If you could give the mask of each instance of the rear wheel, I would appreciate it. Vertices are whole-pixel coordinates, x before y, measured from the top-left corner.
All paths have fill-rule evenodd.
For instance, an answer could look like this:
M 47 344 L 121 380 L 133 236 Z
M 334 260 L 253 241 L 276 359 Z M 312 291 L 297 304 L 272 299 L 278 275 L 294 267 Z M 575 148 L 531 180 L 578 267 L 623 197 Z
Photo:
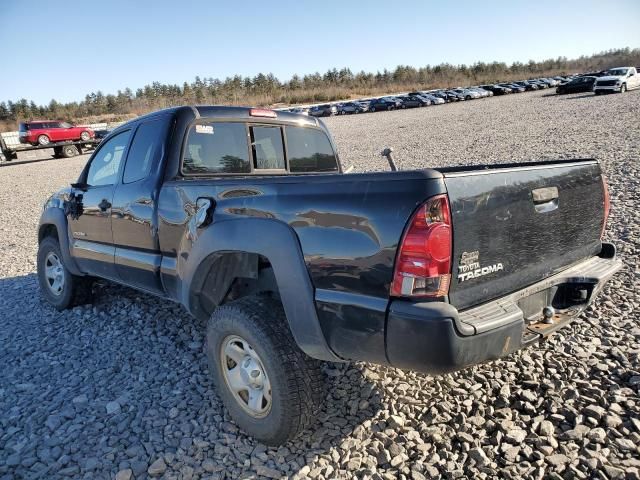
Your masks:
M 50 140 L 48 136 L 44 134 L 40 135 L 39 135 L 37 140 L 39 145 L 44 146 L 44 145 L 48 145 L 50 144 Z
M 53 237 L 46 237 L 40 243 L 37 258 L 37 265 L 38 279 L 41 292 L 46 301 L 59 310 L 63 310 L 78 305 L 91 302 L 92 278 L 75 276 L 67 268 L 64 264 L 63 257 L 58 241 Z
M 78 149 L 75 145 L 67 145 L 63 147 L 62 148 L 62 157 L 66 158 L 70 158 L 78 155 L 79 154 L 79 150 Z
M 265 444 L 280 445 L 293 438 L 306 428 L 314 421 L 324 397 L 324 381 L 319 362 L 305 355 L 296 344 L 291 333 L 281 304 L 276 300 L 263 296 L 254 296 L 240 299 L 217 308 L 209 320 L 207 327 L 207 342 L 206 346 L 209 369 L 221 398 L 235 422 L 247 433 Z

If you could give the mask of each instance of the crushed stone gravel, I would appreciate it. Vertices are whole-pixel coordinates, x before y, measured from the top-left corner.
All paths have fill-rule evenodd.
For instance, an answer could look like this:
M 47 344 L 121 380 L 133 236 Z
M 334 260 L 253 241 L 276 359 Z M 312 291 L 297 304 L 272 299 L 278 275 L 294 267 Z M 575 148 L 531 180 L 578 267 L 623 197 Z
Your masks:
M 640 326 L 637 319 L 640 294 L 640 91 L 596 97 L 590 94 L 554 96 L 548 90 L 418 109 L 330 118 L 326 122 L 335 137 L 343 162 L 359 171 L 388 169 L 378 152 L 391 145 L 401 169 L 509 161 L 595 157 L 601 161 L 610 186 L 613 207 L 606 236 L 616 243 L 625 265 L 593 305 L 573 325 L 558 332 L 542 344 L 493 362 L 437 377 L 364 364 L 326 365 L 329 396 L 317 426 L 295 441 L 278 448 L 268 448 L 243 435 L 230 420 L 211 386 L 202 349 L 204 324 L 187 316 L 179 306 L 118 286 L 100 286 L 96 304 L 58 313 L 41 301 L 35 276 L 36 228 L 42 204 L 51 192 L 75 180 L 87 157 L 0 168 L 0 293 L 0 479 L 110 478 L 223 479 L 282 478 L 347 479 L 502 478 L 640 478 Z

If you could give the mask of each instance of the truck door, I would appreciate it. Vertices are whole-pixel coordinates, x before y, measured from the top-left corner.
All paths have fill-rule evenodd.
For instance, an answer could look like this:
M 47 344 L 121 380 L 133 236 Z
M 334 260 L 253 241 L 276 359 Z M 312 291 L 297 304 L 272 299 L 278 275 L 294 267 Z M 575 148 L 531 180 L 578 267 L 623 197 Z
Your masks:
M 115 248 L 115 267 L 121 281 L 136 287 L 155 292 L 163 292 L 160 277 L 160 265 L 161 259 L 158 236 L 157 211 L 157 198 L 163 175 L 163 162 L 171 116 L 164 116 L 143 122 L 135 130 L 127 156 L 121 180 L 115 190 L 112 211 L 112 221 L 113 241 Z
M 100 146 L 83 172 L 80 182 L 86 184 L 83 189 L 74 191 L 75 195 L 82 195 L 81 203 L 82 207 L 81 213 L 77 218 L 69 217 L 69 227 L 71 231 L 71 238 L 72 251 L 80 269 L 84 272 L 102 277 L 117 279 L 114 263 L 114 252 L 111 215 L 114 190 L 130 138 L 130 130 L 126 130 L 112 137 Z

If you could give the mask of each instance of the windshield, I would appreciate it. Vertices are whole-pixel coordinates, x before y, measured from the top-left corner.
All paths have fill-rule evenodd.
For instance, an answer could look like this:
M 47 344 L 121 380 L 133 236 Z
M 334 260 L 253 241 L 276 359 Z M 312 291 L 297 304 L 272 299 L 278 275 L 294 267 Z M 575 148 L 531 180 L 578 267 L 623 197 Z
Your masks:
M 622 76 L 627 74 L 628 70 L 627 68 L 616 68 L 614 69 L 608 70 L 607 73 L 608 75 L 617 76 Z

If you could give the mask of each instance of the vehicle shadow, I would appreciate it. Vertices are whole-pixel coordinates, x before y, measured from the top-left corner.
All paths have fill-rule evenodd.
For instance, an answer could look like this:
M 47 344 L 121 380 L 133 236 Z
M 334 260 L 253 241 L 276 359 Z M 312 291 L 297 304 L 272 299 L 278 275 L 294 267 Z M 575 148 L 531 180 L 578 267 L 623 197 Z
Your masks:
M 132 468 L 135 478 L 144 477 L 150 465 L 162 456 L 167 466 L 166 475 L 186 476 L 184 470 L 188 465 L 194 478 L 215 474 L 221 478 L 260 477 L 270 471 L 291 478 L 315 458 L 328 456 L 349 438 L 363 435 L 382 407 L 383 400 L 377 375 L 361 364 L 325 364 L 327 397 L 315 425 L 293 441 L 279 448 L 267 447 L 246 436 L 233 424 L 221 402 L 210 379 L 203 349 L 205 323 L 189 316 L 180 306 L 121 286 L 100 283 L 95 286 L 93 304 L 58 312 L 41 299 L 36 274 L 0 279 L 0 343 L 3 347 L 0 357 L 5 366 L 0 381 L 0 411 L 8 412 L 2 426 L 6 440 L 0 454 L 0 475 L 8 473 L 20 478 L 46 478 L 64 474 L 112 479 L 119 470 Z M 3 471 L 4 460 L 17 450 L 20 457 L 35 460 L 13 465 L 10 471 Z M 51 452 L 54 447 L 58 451 L 45 461 L 38 461 L 42 451 Z
M 591 98 L 596 96 L 593 92 L 589 92 L 587 93 L 575 96 L 568 96 L 563 99 L 565 100 L 577 100 L 585 98 Z

